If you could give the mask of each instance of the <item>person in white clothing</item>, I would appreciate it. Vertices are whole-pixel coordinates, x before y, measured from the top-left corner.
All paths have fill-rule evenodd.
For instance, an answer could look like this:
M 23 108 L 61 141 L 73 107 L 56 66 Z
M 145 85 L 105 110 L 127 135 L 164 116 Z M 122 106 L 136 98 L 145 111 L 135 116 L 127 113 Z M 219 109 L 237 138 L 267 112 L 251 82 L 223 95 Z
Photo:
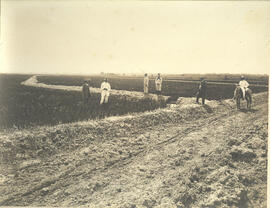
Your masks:
M 162 82 L 162 76 L 161 78 L 160 73 L 158 73 L 158 75 L 155 80 L 156 90 L 157 94 L 161 94 Z
M 147 95 L 148 91 L 149 81 L 149 76 L 148 78 L 147 72 L 144 76 L 144 93 L 146 93 Z
M 104 80 L 101 85 L 101 96 L 100 105 L 104 103 L 108 103 L 108 101 L 110 93 L 111 87 L 107 79 L 107 78 L 105 79 Z
M 249 84 L 245 79 L 245 77 L 243 76 L 241 76 L 241 81 L 239 83 L 240 88 L 242 89 L 243 95 L 243 101 L 245 98 L 245 93 L 248 88 Z

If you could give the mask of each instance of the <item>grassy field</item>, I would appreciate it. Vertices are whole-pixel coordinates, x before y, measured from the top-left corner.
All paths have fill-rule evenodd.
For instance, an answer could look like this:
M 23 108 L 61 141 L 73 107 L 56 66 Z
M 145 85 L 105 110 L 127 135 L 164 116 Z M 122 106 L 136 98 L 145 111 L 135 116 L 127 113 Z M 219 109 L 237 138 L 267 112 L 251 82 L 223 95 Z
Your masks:
M 10 75 L 0 74 L 0 128 L 18 128 L 33 127 L 39 125 L 54 125 L 60 123 L 65 123 L 90 119 L 98 119 L 114 115 L 121 115 L 134 112 L 141 112 L 154 109 L 165 106 L 165 103 L 158 103 L 152 100 L 148 99 L 136 101 L 129 101 L 124 98 L 120 98 L 115 96 L 110 96 L 110 105 L 106 108 L 99 106 L 100 94 L 93 94 L 87 107 L 83 107 L 81 99 L 81 94 L 77 92 L 68 92 L 57 90 L 44 89 L 24 86 L 20 85 L 20 83 L 30 77 L 30 75 Z
M 204 74 L 206 75 L 200 74 L 183 74 L 179 75 L 168 75 L 165 77 L 169 80 L 189 80 L 194 81 L 198 80 L 202 77 L 204 77 L 209 82 L 214 82 L 231 83 L 235 83 L 239 82 L 239 78 L 241 77 L 241 74 Z M 268 85 L 268 76 L 264 75 L 245 75 L 245 76 L 249 83 L 253 84 L 262 85 Z
M 187 76 L 182 75 L 176 76 L 171 75 L 163 77 L 164 81 L 163 80 L 162 94 L 165 95 L 172 96 L 175 100 L 179 97 L 194 97 L 198 89 L 199 80 L 202 75 L 185 75 Z M 206 75 L 202 77 L 206 78 L 208 82 L 207 95 L 207 99 L 212 100 L 227 99 L 233 97 L 233 92 L 235 87 L 234 84 L 239 82 L 239 76 L 235 75 Z M 105 76 L 62 76 L 39 76 L 38 81 L 48 84 L 63 85 L 75 86 L 79 86 L 83 84 L 84 79 L 89 79 L 91 87 L 100 87 L 100 84 Z M 143 77 L 118 76 L 114 75 L 110 75 L 108 77 L 111 85 L 113 89 L 121 90 L 138 91 L 143 91 Z M 262 85 L 268 85 L 268 77 L 266 76 L 247 75 L 247 79 L 251 85 L 250 87 L 254 93 L 256 93 L 269 90 L 268 88 Z M 150 78 L 150 87 L 149 89 L 150 93 L 155 93 L 154 77 Z
M 121 115 L 134 112 L 141 112 L 167 106 L 165 103 L 157 103 L 156 101 L 149 99 L 128 101 L 123 97 L 110 96 L 110 105 L 106 108 L 99 106 L 100 94 L 93 94 L 87 107 L 82 106 L 81 94 L 77 92 L 71 92 L 38 88 L 23 86 L 20 83 L 32 75 L 16 75 L 0 74 L 0 128 L 23 128 L 34 127 L 38 125 L 54 125 L 60 123 L 65 123 L 90 119 L 98 119 L 115 115 Z M 198 80 L 194 81 L 190 81 L 192 77 L 186 77 L 185 81 L 179 81 L 180 77 L 173 76 L 169 77 L 165 77 L 164 81 L 162 94 L 172 96 L 172 99 L 177 99 L 179 96 L 184 97 L 191 97 L 195 96 L 199 84 Z M 84 79 L 91 79 L 90 86 L 99 88 L 104 76 L 39 76 L 37 81 L 49 84 L 76 86 L 82 85 Z M 113 89 L 136 91 L 143 91 L 142 87 L 143 77 L 127 77 L 110 75 L 109 80 Z M 208 85 L 207 98 L 208 100 L 217 99 L 215 100 L 230 98 L 233 96 L 234 84 L 210 82 L 218 77 L 208 78 L 210 80 Z M 264 86 L 251 85 L 251 89 L 255 93 L 269 90 Z M 150 92 L 155 93 L 154 80 L 150 78 Z M 251 84 L 262 81 L 262 77 L 253 77 L 253 82 L 250 81 Z M 263 83 L 267 84 L 265 77 Z M 233 82 L 232 77 L 231 80 L 226 80 Z

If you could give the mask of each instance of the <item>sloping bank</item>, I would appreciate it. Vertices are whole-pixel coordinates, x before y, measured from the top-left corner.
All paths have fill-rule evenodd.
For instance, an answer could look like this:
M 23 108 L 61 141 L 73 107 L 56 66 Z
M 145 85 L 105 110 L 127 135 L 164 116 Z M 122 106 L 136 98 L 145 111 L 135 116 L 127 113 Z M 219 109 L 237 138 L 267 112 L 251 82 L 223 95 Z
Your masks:
M 116 90 L 112 89 L 110 92 L 111 95 L 121 96 L 122 97 L 126 97 L 127 100 L 138 99 L 146 99 L 161 100 L 166 102 L 169 98 L 169 96 L 165 96 L 161 95 L 159 96 L 155 94 L 152 94 L 150 93 L 146 95 L 142 92 L 132 91 L 120 90 Z M 81 86 L 75 86 L 55 85 L 51 85 L 43 83 L 38 82 L 38 77 L 35 75 L 24 81 L 20 84 L 27 86 L 36 87 L 40 88 L 53 89 L 69 91 L 74 91 L 81 92 L 82 88 Z M 102 91 L 98 88 L 96 88 L 90 87 L 91 94 L 92 93 L 96 93 L 100 94 L 101 92 Z
M 194 98 L 181 98 L 178 104 L 162 109 L 158 109 L 154 111 L 142 113 L 138 113 L 117 117 L 110 117 L 100 120 L 93 120 L 66 124 L 62 124 L 51 127 L 42 126 L 34 129 L 2 133 L 0 135 L 0 146 L 2 161 L 20 161 L 21 159 L 40 158 L 48 156 L 64 150 L 71 150 L 85 146 L 95 141 L 107 140 L 116 137 L 139 136 L 141 132 L 153 126 L 172 123 L 173 124 L 180 124 L 184 121 L 190 121 L 214 115 L 221 113 L 235 111 L 235 104 L 232 100 L 214 101 L 207 101 L 205 106 L 194 104 Z M 266 93 L 260 93 L 253 96 L 254 104 L 264 102 L 268 94 Z

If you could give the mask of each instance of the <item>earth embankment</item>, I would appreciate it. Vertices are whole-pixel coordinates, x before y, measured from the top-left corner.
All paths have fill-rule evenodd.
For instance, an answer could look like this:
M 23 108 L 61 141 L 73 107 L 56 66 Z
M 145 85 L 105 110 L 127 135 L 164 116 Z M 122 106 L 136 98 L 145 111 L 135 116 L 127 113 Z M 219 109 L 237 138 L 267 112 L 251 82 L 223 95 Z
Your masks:
M 150 94 L 145 94 L 141 92 L 132 91 L 122 90 L 115 90 L 113 89 L 109 91 L 111 95 L 123 96 L 127 98 L 128 99 L 146 99 L 144 98 L 150 99 L 148 98 L 155 100 L 161 100 L 161 99 L 166 102 L 169 98 L 169 96 L 159 95 L 148 93 Z M 27 86 L 43 88 L 49 89 L 53 89 L 69 91 L 76 91 L 81 92 L 82 88 L 81 86 L 76 86 L 56 85 L 47 84 L 39 82 L 38 83 L 38 79 L 36 75 L 35 75 L 22 82 L 21 84 Z M 99 88 L 90 87 L 91 94 L 92 93 L 101 93 L 101 89 Z
M 234 102 L 230 100 L 218 101 L 208 101 L 205 106 L 195 105 L 190 98 L 182 98 L 177 105 L 149 112 L 118 117 L 112 117 L 101 120 L 58 125 L 53 127 L 40 127 L 34 130 L 1 133 L 1 170 L 0 205 L 25 206 L 75 206 L 84 205 L 96 207 L 266 207 L 266 199 L 268 118 L 268 93 L 255 94 L 252 111 L 236 111 Z

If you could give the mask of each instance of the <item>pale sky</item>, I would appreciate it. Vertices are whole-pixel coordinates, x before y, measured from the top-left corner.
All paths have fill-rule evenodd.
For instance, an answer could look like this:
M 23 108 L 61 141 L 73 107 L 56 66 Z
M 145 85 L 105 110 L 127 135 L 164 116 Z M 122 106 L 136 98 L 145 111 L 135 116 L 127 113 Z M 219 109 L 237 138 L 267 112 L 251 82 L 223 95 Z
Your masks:
M 270 2 L 262 1 L 164 1 L 96 1 L 28 0 L 1 0 L 1 58 L 0 72 L 13 73 L 71 73 L 82 74 L 103 72 L 128 73 L 208 73 L 244 73 L 267 74 L 270 68 Z

